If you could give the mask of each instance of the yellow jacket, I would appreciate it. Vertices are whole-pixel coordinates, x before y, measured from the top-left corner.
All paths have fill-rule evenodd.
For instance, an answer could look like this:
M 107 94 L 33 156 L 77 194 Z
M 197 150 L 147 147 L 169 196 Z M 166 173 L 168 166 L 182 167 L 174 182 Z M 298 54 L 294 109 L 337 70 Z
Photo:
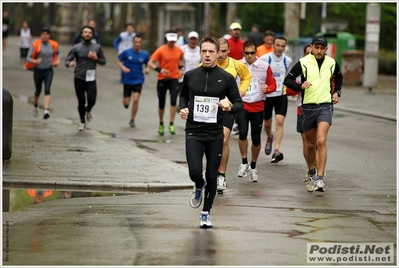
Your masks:
M 333 75 L 335 69 L 335 65 L 336 61 L 332 58 L 326 55 L 324 60 L 319 70 L 318 64 L 314 55 L 310 54 L 299 60 L 302 68 L 302 72 L 307 81 L 313 85 L 306 89 L 305 89 L 303 97 L 303 104 L 311 104 L 332 103 L 332 97 L 331 78 Z
M 252 77 L 251 73 L 247 67 L 241 62 L 230 57 L 226 57 L 226 59 L 221 63 L 220 64 L 217 60 L 216 62 L 217 66 L 223 69 L 234 76 L 234 77 L 237 81 L 237 75 L 240 79 L 238 80 L 240 80 L 238 84 L 239 91 L 241 91 L 243 96 L 245 95 L 249 86 L 251 82 Z

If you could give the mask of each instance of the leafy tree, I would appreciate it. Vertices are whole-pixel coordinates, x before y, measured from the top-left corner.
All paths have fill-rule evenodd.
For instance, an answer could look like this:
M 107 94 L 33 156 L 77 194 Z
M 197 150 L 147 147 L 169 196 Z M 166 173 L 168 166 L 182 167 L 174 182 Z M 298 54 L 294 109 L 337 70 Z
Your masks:
M 237 15 L 242 21 L 242 25 L 243 29 L 251 29 L 251 26 L 254 24 L 258 25 L 261 33 L 267 30 L 271 30 L 277 33 L 284 33 L 284 3 L 242 3 L 237 5 Z
M 368 3 L 347 3 L 345 4 L 329 3 L 327 8 L 328 18 L 334 18 L 347 19 L 348 23 L 348 27 L 345 31 L 349 32 L 355 35 L 357 42 L 357 48 L 364 49 L 365 45 L 364 46 L 365 39 L 367 8 Z M 380 49 L 396 51 L 396 35 L 391 33 L 396 33 L 396 3 L 379 3 L 381 8 L 380 23 Z
M 261 31 L 270 29 L 276 32 L 284 32 L 284 3 L 241 3 L 237 5 L 237 15 L 242 21 L 242 25 L 244 29 L 250 29 L 253 23 L 259 25 Z M 327 2 L 327 19 L 344 19 L 348 21 L 348 27 L 344 31 L 354 34 L 356 39 L 357 49 L 364 49 L 367 3 L 355 3 L 353 2 L 345 3 Z M 380 48 L 391 51 L 396 51 L 396 32 L 397 21 L 396 23 L 397 12 L 396 3 L 392 2 L 379 3 L 381 8 L 380 25 Z M 315 22 L 318 30 L 321 24 L 321 3 L 307 3 L 306 7 L 306 19 L 301 22 L 301 37 L 312 37 Z

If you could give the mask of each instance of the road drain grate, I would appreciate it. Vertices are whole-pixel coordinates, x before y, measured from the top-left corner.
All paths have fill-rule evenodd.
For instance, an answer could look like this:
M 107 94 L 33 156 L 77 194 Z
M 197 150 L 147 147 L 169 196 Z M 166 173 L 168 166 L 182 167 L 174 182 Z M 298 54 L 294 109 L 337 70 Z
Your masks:
M 378 212 L 374 210 L 354 210 L 336 209 L 301 209 L 302 212 L 308 213 L 312 213 L 331 214 L 378 214 Z

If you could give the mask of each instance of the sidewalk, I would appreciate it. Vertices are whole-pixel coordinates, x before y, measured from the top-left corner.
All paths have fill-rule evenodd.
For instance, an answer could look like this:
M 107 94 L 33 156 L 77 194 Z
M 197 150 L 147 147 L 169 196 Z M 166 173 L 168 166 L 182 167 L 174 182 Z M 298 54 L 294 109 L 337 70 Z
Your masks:
M 102 133 L 94 129 L 84 132 L 77 132 L 76 125 L 70 120 L 55 113 L 51 113 L 51 124 L 44 120 L 32 120 L 32 105 L 20 100 L 21 96 L 13 95 L 13 119 L 12 156 L 9 162 L 3 162 L 3 187 L 22 187 L 39 186 L 43 188 L 67 189 L 88 187 L 92 188 L 112 188 L 116 190 L 147 190 L 152 191 L 164 189 L 171 189 L 192 188 L 192 183 L 188 178 L 188 172 L 185 166 L 157 157 L 150 153 L 124 141 Z M 384 76 L 380 76 L 378 85 L 373 90 L 374 94 L 367 94 L 368 89 L 360 87 L 343 87 L 341 100 L 335 107 L 336 111 L 355 113 L 396 121 L 396 78 Z M 111 48 L 103 48 L 107 61 L 106 68 L 116 68 L 116 52 Z M 62 64 L 72 45 L 61 44 Z M 7 54 L 18 45 L 15 37 L 10 37 L 8 43 Z M 296 100 L 289 97 L 290 102 Z M 5 82 L 8 77 L 3 77 Z
M 78 132 L 75 124 L 71 121 L 51 113 L 51 123 L 43 120 L 37 121 L 32 121 L 32 106 L 14 98 L 13 133 L 12 156 L 9 162 L 3 162 L 3 186 L 10 187 L 34 185 L 51 189 L 65 188 L 70 189 L 76 187 L 82 188 L 87 187 L 93 189 L 105 188 L 117 190 L 144 190 L 153 191 L 168 188 L 174 189 L 192 187 L 192 183 L 188 179 L 188 172 L 184 166 L 156 157 L 145 151 L 120 140 L 93 130 Z

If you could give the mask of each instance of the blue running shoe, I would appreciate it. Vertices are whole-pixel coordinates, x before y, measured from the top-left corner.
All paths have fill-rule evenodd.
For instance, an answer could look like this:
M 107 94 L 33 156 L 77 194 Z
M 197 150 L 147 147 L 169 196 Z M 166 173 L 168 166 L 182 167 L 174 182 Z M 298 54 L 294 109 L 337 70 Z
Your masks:
M 207 183 L 206 184 L 206 180 L 204 178 L 204 183 L 202 188 L 198 189 L 194 184 L 194 188 L 192 193 L 191 193 L 189 202 L 191 207 L 196 208 L 197 208 L 201 205 L 202 201 L 203 193 Z
M 199 227 L 202 228 L 212 228 L 213 226 L 211 222 L 211 221 L 210 217 L 209 212 L 205 211 L 202 211 L 200 215 L 200 223 Z

